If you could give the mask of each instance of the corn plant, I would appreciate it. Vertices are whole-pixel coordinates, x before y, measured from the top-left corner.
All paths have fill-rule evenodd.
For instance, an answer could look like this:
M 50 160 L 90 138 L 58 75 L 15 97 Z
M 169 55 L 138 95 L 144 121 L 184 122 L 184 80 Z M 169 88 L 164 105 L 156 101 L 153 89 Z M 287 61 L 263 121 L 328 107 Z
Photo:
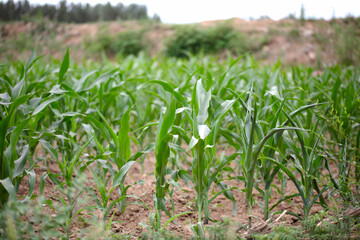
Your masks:
M 274 160 L 269 158 L 268 160 L 280 167 L 288 176 L 295 185 L 303 202 L 304 206 L 303 211 L 303 215 L 304 219 L 308 218 L 310 210 L 315 203 L 319 197 L 321 203 L 325 208 L 327 205 L 321 195 L 328 189 L 327 185 L 320 190 L 318 185 L 317 180 L 320 176 L 320 170 L 322 166 L 323 157 L 318 155 L 317 150 L 322 131 L 318 137 L 316 137 L 315 131 L 317 128 L 319 120 L 311 131 L 310 137 L 306 138 L 304 136 L 300 131 L 296 130 L 295 129 L 295 133 L 300 144 L 300 149 L 289 139 L 284 139 L 285 144 L 289 146 L 290 151 L 292 152 L 294 156 L 292 159 L 295 166 L 296 171 L 300 174 L 302 180 L 298 181 L 293 173 L 283 164 Z M 292 118 L 288 115 L 290 122 L 293 126 L 300 126 Z M 313 196 L 313 190 L 317 190 L 317 195 Z M 297 216 L 294 212 L 293 215 Z M 301 218 L 300 216 L 297 217 Z
M 278 162 L 279 162 L 286 166 L 288 161 L 293 158 L 289 155 L 284 156 L 281 152 L 285 150 L 287 145 L 284 145 L 281 137 L 284 131 L 279 131 L 281 132 L 276 133 L 274 138 L 271 139 L 270 147 L 265 148 L 264 153 L 264 158 L 261 158 L 261 164 L 260 171 L 262 175 L 265 185 L 264 191 L 258 189 L 262 194 L 264 198 L 264 219 L 267 220 L 270 214 L 270 211 L 283 201 L 293 197 L 300 196 L 299 193 L 285 196 L 275 204 L 269 208 L 270 189 L 273 181 L 275 177 L 279 175 L 280 167 L 275 165 L 271 162 L 266 160 L 269 158 L 274 159 L 277 151 L 278 153 Z M 319 105 L 321 104 L 312 104 L 301 107 L 296 110 L 291 112 L 288 116 L 292 118 L 301 113 L 301 112 Z M 278 120 L 285 104 L 286 100 L 284 98 L 271 123 L 271 128 L 275 128 L 276 123 Z M 281 124 L 283 126 L 290 124 L 290 120 L 288 119 Z
M 155 169 L 155 176 L 156 180 L 154 202 L 155 212 L 155 218 L 154 229 L 157 230 L 161 228 L 161 211 L 166 210 L 165 201 L 165 195 L 169 188 L 169 184 L 167 183 L 165 178 L 166 172 L 166 167 L 169 159 L 170 153 L 169 141 L 173 138 L 169 131 L 175 119 L 175 112 L 176 104 L 173 98 L 170 104 L 167 109 L 165 114 L 160 116 L 157 134 L 156 136 L 155 151 L 156 162 Z
M 287 68 L 280 61 L 272 67 L 260 66 L 250 55 L 234 59 L 230 56 L 222 62 L 211 56 L 192 56 L 187 59 L 166 59 L 159 61 L 143 56 L 123 58 L 120 62 L 110 62 L 104 55 L 103 64 L 90 61 L 79 64 L 70 60 L 70 54 L 67 50 L 62 61 L 35 63 L 40 59 L 32 55 L 27 64 L 23 65 L 19 62 L 0 66 L 0 205 L 3 209 L 9 198 L 15 200 L 18 190 L 22 188 L 23 178 L 28 176 L 30 187 L 26 200 L 34 199 L 35 172 L 44 171 L 40 180 L 40 195 L 45 195 L 45 184 L 48 177 L 56 186 L 54 195 L 44 201 L 57 212 L 66 209 L 63 220 L 64 238 L 73 237 L 75 220 L 82 222 L 91 221 L 81 215 L 90 215 L 101 222 L 102 232 L 109 230 L 118 208 L 121 213 L 126 213 L 127 198 L 140 196 L 128 196 L 132 185 L 125 184 L 125 180 L 135 162 L 146 163 L 145 154 L 155 150 L 154 212 L 150 213 L 150 226 L 145 225 L 158 234 L 183 214 L 196 213 L 198 218 L 190 225 L 197 238 L 207 238 L 206 225 L 209 221 L 217 222 L 211 213 L 214 201 L 218 196 L 224 196 L 232 202 L 234 215 L 239 202 L 233 195 L 233 190 L 243 191 L 247 206 L 248 227 L 251 226 L 254 202 L 263 207 L 263 218 L 269 220 L 282 202 L 298 196 L 304 204 L 300 212 L 292 211 L 288 213 L 307 220 L 314 204 L 320 204 L 325 210 L 329 209 L 327 198 L 340 196 L 341 202 L 347 205 L 358 203 L 354 189 L 359 190 L 360 169 L 359 80 L 359 69 L 355 67 L 325 67 L 321 74 L 315 76 L 312 68 L 298 66 Z M 176 190 L 185 191 L 181 181 L 192 188 L 195 198 L 191 201 L 194 211 L 177 213 Z M 92 175 L 93 186 L 81 186 L 85 171 Z M 245 182 L 245 189 L 239 189 L 238 185 L 227 186 L 226 180 L 236 180 Z M 286 193 L 286 184 L 291 180 L 298 192 Z M 261 194 L 262 201 L 255 201 L 254 188 Z M 82 201 L 89 194 L 94 200 L 91 204 Z M 281 197 L 273 203 L 276 189 Z M 100 219 L 94 217 L 95 209 L 100 211 Z M 282 186 L 276 186 L 274 180 L 280 180 Z M 55 165 L 59 171 L 53 172 L 50 167 Z M 336 169 L 338 174 L 333 173 L 333 165 Z
M 12 86 L 11 84 L 11 80 L 5 75 L 0 76 L 3 83 L 6 82 L 4 89 L 8 90 L 0 94 L 1 102 L 0 115 L 1 113 L 0 128 L 0 169 L 0 208 L 3 208 L 8 200 L 9 195 L 14 200 L 20 184 L 25 175 L 29 175 L 29 196 L 31 196 L 35 183 L 35 173 L 32 169 L 32 166 L 26 170 L 25 168 L 29 155 L 29 144 L 19 144 L 19 141 L 24 130 L 28 125 L 31 119 L 32 112 L 37 101 L 33 101 L 31 94 L 27 94 L 28 89 L 27 74 L 31 68 L 39 58 L 32 54 L 32 55 L 25 66 L 21 65 L 17 83 Z M 23 148 L 21 152 L 17 152 L 19 147 Z M 9 127 L 13 128 L 11 131 Z
M 236 100 L 229 100 L 223 101 L 209 120 L 208 110 L 210 105 L 211 95 L 211 91 L 206 91 L 203 86 L 201 80 L 198 80 L 194 86 L 191 104 L 192 108 L 192 125 L 192 135 L 189 147 L 192 151 L 192 180 L 196 193 L 196 207 L 198 214 L 198 225 L 196 228 L 200 236 L 203 236 L 202 232 L 203 216 L 204 213 L 205 224 L 210 219 L 209 204 L 214 200 L 216 196 L 223 194 L 234 203 L 234 212 L 236 209 L 236 201 L 229 188 L 218 179 L 218 175 L 227 164 L 234 159 L 235 155 L 227 157 L 220 161 L 216 160 L 216 153 L 215 148 L 221 124 L 226 114 L 231 108 L 235 101 Z M 213 183 L 221 190 L 212 198 L 210 200 L 208 194 Z M 211 129 L 205 124 L 209 121 Z
M 288 130 L 301 130 L 303 129 L 292 127 L 284 127 L 282 126 L 269 129 L 267 134 L 265 135 L 261 126 L 257 120 L 258 116 L 258 104 L 256 103 L 256 99 L 253 94 L 252 86 L 248 96 L 247 104 L 240 97 L 239 100 L 240 104 L 238 104 L 234 111 L 237 119 L 235 122 L 237 128 L 240 134 L 231 133 L 231 135 L 237 143 L 234 145 L 241 154 L 241 163 L 240 161 L 241 168 L 244 174 L 247 207 L 248 209 L 248 223 L 251 227 L 251 210 L 253 203 L 252 193 L 254 186 L 254 175 L 256 171 L 257 162 L 265 144 L 274 134 Z M 265 180 L 267 180 L 267 184 L 273 180 L 270 178 Z M 232 91 L 232 95 L 239 96 L 237 93 Z M 272 175 L 276 175 L 276 168 Z

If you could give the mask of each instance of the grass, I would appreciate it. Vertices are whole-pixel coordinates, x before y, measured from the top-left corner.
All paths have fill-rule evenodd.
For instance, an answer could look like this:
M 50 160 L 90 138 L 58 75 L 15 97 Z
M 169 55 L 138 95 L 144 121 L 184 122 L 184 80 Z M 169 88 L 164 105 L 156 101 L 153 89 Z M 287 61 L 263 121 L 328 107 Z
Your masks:
M 121 63 L 112 63 L 106 60 L 104 65 L 89 61 L 85 64 L 73 63 L 67 50 L 62 61 L 47 62 L 34 54 L 26 63 L 14 62 L 1 65 L 0 70 L 0 162 L 1 166 L 0 185 L 1 230 L 0 238 L 12 238 L 35 234 L 34 227 L 53 232 L 60 227 L 64 230 L 55 235 L 65 239 L 77 236 L 84 237 L 95 222 L 102 222 L 95 232 L 104 233 L 107 238 L 112 238 L 111 225 L 115 218 L 116 209 L 126 215 L 130 189 L 135 183 L 130 184 L 126 181 L 134 163 L 148 161 L 145 155 L 154 151 L 156 161 L 154 174 L 155 180 L 153 202 L 148 221 L 140 225 L 148 227 L 150 236 L 159 236 L 181 216 L 196 213 L 196 221 L 188 221 L 195 238 L 220 238 L 227 235 L 206 224 L 218 221 L 211 215 L 211 204 L 219 195 L 229 199 L 233 206 L 233 215 L 237 214 L 238 199 L 233 194 L 238 191 L 246 201 L 248 212 L 244 214 L 249 220 L 245 228 L 251 228 L 253 218 L 251 210 L 256 204 L 263 208 L 263 219 L 269 219 L 276 213 L 280 203 L 290 198 L 301 198 L 301 211 L 288 212 L 304 221 L 303 228 L 312 234 L 329 235 L 316 227 L 310 210 L 315 205 L 321 206 L 325 212 L 330 210 L 334 201 L 340 205 L 357 207 L 359 187 L 360 97 L 359 68 L 335 66 L 325 68 L 320 75 L 313 75 L 314 69 L 300 66 L 284 69 L 280 64 L 260 67 L 252 57 L 229 58 L 222 63 L 211 57 L 191 57 L 187 59 L 149 59 L 143 55 L 125 57 Z M 17 223 L 25 214 L 28 204 L 37 204 L 35 199 L 63 215 L 56 220 L 40 215 L 47 219 L 43 225 L 25 220 L 30 232 L 14 231 L 20 227 Z M 194 205 L 191 211 L 178 212 L 173 198 L 174 189 L 181 189 L 186 183 L 195 195 L 191 201 Z M 25 205 L 17 199 L 17 192 L 28 181 L 29 191 L 25 198 Z M 56 186 L 51 196 L 43 196 L 47 178 Z M 296 236 L 298 230 L 281 227 L 269 235 L 290 231 Z M 297 193 L 288 193 L 285 189 L 290 182 L 295 185 Z M 57 163 L 59 172 L 46 167 L 49 162 Z M 275 191 L 283 197 L 270 207 L 271 200 L 275 198 Z M 82 184 L 84 174 L 88 175 L 89 186 Z M 255 202 L 254 188 L 263 199 Z M 232 152 L 225 151 L 221 146 L 232 146 Z M 274 179 L 278 179 L 282 186 L 274 186 Z M 348 227 L 356 226 L 356 221 L 349 221 Z M 165 234 L 164 239 L 174 238 L 171 234 Z M 40 148 L 44 153 L 42 157 L 36 152 Z M 46 170 L 39 176 L 40 166 Z M 40 179 L 40 185 L 35 184 L 35 178 Z M 338 174 L 331 173 L 335 168 Z M 226 223 L 225 229 L 232 224 Z

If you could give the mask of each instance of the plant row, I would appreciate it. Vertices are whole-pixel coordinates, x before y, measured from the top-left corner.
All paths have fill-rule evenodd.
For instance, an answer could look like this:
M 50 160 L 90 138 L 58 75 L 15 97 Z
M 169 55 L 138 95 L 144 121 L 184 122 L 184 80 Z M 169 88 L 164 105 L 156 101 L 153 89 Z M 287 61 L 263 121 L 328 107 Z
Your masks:
M 194 202 L 197 219 L 191 227 L 196 237 L 207 238 L 203 225 L 215 220 L 211 218 L 211 203 L 219 196 L 223 195 L 233 203 L 234 214 L 238 203 L 233 194 L 235 190 L 243 193 L 248 211 L 248 228 L 252 225 L 252 209 L 255 203 L 262 207 L 264 221 L 279 213 L 274 210 L 282 202 L 292 198 L 300 198 L 303 206 L 302 212 L 287 212 L 301 219 L 307 219 L 315 203 L 321 205 L 325 210 L 329 208 L 329 199 L 339 200 L 345 205 L 357 205 L 360 179 L 360 154 L 359 150 L 360 134 L 360 94 L 359 69 L 353 68 L 330 67 L 319 73 L 310 68 L 296 67 L 284 70 L 280 63 L 271 67 L 259 67 L 251 57 L 231 58 L 222 63 L 210 58 L 191 58 L 187 60 L 170 59 L 162 62 L 142 57 L 128 57 L 121 64 L 111 63 L 101 66 L 91 61 L 83 65 L 71 64 L 68 50 L 62 62 L 46 63 L 33 55 L 26 64 L 15 62 L 10 66 L 0 65 L 0 118 L 0 204 L 2 209 L 15 200 L 26 175 L 29 183 L 28 199 L 40 197 L 43 193 L 47 178 L 57 186 L 57 201 L 67 208 L 63 226 L 66 239 L 71 237 L 73 221 L 85 214 L 93 216 L 92 211 L 100 210 L 104 228 L 109 228 L 114 215 L 108 215 L 114 207 L 125 213 L 130 185 L 125 184 L 126 175 L 134 163 L 146 161 L 145 155 L 153 151 L 156 159 L 154 175 L 156 179 L 153 208 L 148 221 L 148 228 L 155 231 L 164 230 L 166 226 L 188 211 L 176 215 L 168 207 L 167 202 L 171 202 L 174 187 L 178 187 L 180 182 L 192 186 L 195 196 Z M 96 187 L 79 190 L 78 180 L 85 171 L 90 172 Z M 86 190 L 97 204 L 79 208 L 78 197 Z M 50 161 L 57 162 L 59 172 L 53 172 L 48 168 L 40 177 L 36 175 L 36 169 Z M 290 194 L 286 192 L 286 184 L 293 184 L 298 192 Z M 275 205 L 269 203 L 276 191 L 282 197 Z M 36 177 L 40 180 L 40 196 L 34 194 Z M 261 194 L 263 201 L 259 203 L 254 200 L 254 189 Z M 47 153 L 45 158 L 39 157 L 38 148 Z M 117 199 L 109 198 L 113 192 L 118 192 Z M 239 183 L 232 186 L 225 183 L 234 180 Z M 275 186 L 274 180 L 280 180 L 280 187 Z M 9 236 L 9 232 L 3 231 L 1 236 Z M 240 182 L 244 183 L 245 188 L 240 188 Z M 44 202 L 53 206 L 49 199 Z

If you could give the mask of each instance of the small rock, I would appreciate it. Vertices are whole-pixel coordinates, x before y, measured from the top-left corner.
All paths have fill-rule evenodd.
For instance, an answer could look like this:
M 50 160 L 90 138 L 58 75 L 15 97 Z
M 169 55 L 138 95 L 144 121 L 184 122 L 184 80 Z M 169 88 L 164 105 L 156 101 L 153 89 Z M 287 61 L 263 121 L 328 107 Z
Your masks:
M 139 212 L 140 211 L 140 207 L 137 205 L 135 205 L 131 208 L 133 212 Z
M 311 37 L 313 35 L 313 31 L 310 29 L 305 29 L 303 32 L 303 36 L 306 37 Z
M 309 52 L 308 55 L 311 60 L 315 60 L 316 56 L 317 55 L 313 52 Z

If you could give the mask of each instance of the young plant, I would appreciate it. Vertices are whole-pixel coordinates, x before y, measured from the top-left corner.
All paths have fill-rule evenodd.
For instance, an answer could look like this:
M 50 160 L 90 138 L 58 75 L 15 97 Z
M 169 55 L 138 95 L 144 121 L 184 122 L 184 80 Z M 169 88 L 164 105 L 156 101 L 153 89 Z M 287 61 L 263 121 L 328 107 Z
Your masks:
M 267 160 L 273 163 L 284 171 L 290 179 L 295 185 L 302 200 L 304 205 L 303 209 L 303 219 L 307 220 L 311 207 L 315 204 L 317 199 L 320 199 L 320 204 L 327 208 L 327 204 L 321 195 L 330 187 L 325 186 L 320 191 L 317 180 L 319 180 L 323 158 L 317 154 L 317 150 L 322 131 L 317 136 L 316 132 L 319 121 L 319 119 L 310 132 L 310 136 L 306 139 L 300 131 L 295 130 L 295 134 L 300 144 L 300 148 L 288 138 L 284 139 L 284 141 L 289 147 L 296 159 L 292 158 L 296 171 L 300 174 L 301 178 L 299 182 L 292 172 L 282 163 L 268 157 Z M 294 121 L 291 116 L 287 115 L 288 118 L 292 126 L 299 126 L 299 124 Z M 313 190 L 317 191 L 317 195 L 313 196 Z M 294 213 L 290 213 L 292 214 L 302 219 L 301 217 Z
M 169 159 L 170 153 L 170 149 L 169 144 L 173 137 L 170 133 L 171 127 L 175 119 L 176 103 L 174 99 L 172 99 L 170 104 L 167 109 L 164 115 L 161 114 L 159 122 L 155 145 L 155 156 L 156 160 L 155 169 L 155 176 L 156 180 L 154 202 L 155 212 L 156 210 L 155 216 L 154 229 L 157 230 L 161 229 L 161 212 L 162 210 L 166 211 L 165 201 L 165 197 L 166 193 L 169 189 L 169 185 L 165 180 L 167 165 Z
M 241 167 L 244 174 L 245 187 L 247 207 L 248 209 L 248 225 L 251 226 L 251 210 L 253 203 L 253 199 L 252 194 L 254 186 L 254 175 L 256 171 L 256 167 L 265 144 L 274 134 L 288 130 L 304 130 L 300 128 L 290 127 L 274 127 L 266 130 L 268 131 L 265 136 L 260 123 L 258 111 L 258 105 L 254 96 L 253 88 L 252 86 L 246 104 L 240 97 L 239 100 L 240 104 L 235 106 L 241 107 L 243 111 L 237 108 L 234 111 L 238 120 L 236 121 L 237 127 L 240 131 L 239 135 L 232 133 L 234 140 L 241 143 L 234 146 L 239 147 L 243 147 L 243 149 L 237 149 L 241 154 Z M 272 179 L 278 170 L 274 169 L 273 174 L 267 181 L 267 185 Z M 237 97 L 238 93 L 233 92 Z M 271 171 L 271 166 L 267 169 Z M 265 210 L 265 215 L 268 213 Z M 267 202 L 264 204 L 267 205 Z M 266 197 L 265 201 L 267 201 Z
M 28 85 L 26 76 L 30 69 L 39 58 L 32 54 L 26 65 L 27 66 L 20 65 L 20 70 L 17 83 L 13 86 L 8 82 L 6 89 L 7 91 L 0 94 L 1 103 L 0 104 L 0 188 L 0 209 L 4 207 L 10 195 L 11 199 L 16 199 L 16 194 L 19 189 L 20 184 L 23 178 L 27 175 L 29 175 L 29 196 L 31 196 L 35 183 L 35 173 L 30 166 L 30 169 L 25 169 L 29 154 L 29 144 L 25 143 L 19 144 L 19 141 L 24 130 L 31 119 L 31 114 L 36 103 L 31 94 L 27 94 L 28 88 L 27 90 Z M 17 148 L 21 147 L 23 149 L 19 154 Z M 10 82 L 8 78 L 5 74 L 0 77 L 6 78 Z

